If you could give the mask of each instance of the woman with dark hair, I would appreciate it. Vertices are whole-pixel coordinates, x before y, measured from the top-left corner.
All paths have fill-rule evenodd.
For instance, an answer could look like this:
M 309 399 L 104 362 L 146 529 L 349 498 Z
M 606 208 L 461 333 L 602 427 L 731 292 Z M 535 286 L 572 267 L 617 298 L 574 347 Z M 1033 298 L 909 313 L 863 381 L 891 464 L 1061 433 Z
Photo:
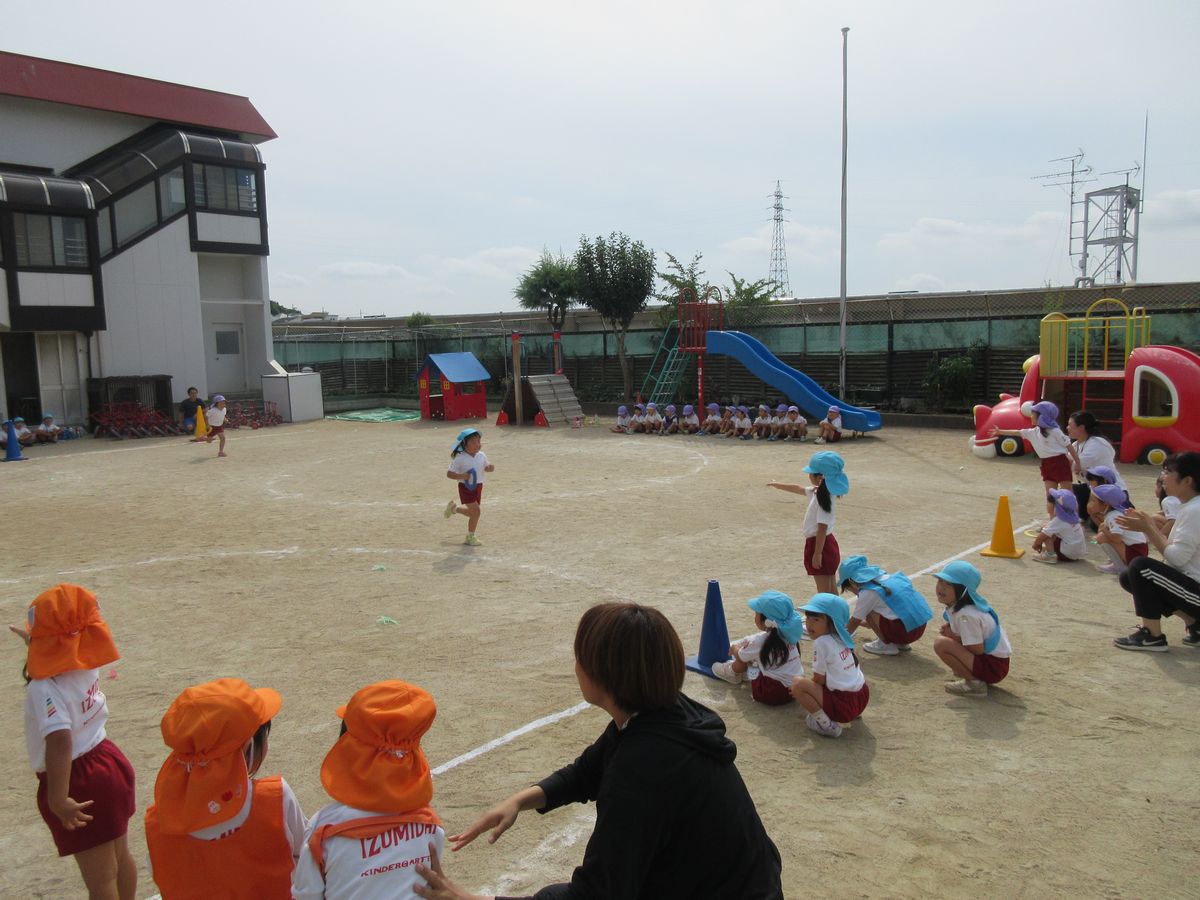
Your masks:
M 681 693 L 685 656 L 677 633 L 660 610 L 632 603 L 608 603 L 591 607 L 580 620 L 574 642 L 576 676 L 584 699 L 613 716 L 605 732 L 572 763 L 488 810 L 467 830 L 450 838 L 455 852 L 489 829 L 489 843 L 494 843 L 524 810 L 544 812 L 574 802 L 596 802 L 596 823 L 580 864 L 569 882 L 545 887 L 526 900 L 567 900 L 571 898 L 656 898 L 741 898 L 745 900 L 782 899 L 780 855 L 765 830 L 734 762 L 736 751 L 719 716 Z M 457 900 L 477 898 L 450 882 L 431 850 L 431 867 L 417 867 L 429 886 L 415 888 L 420 897 Z
M 1076 458 L 1073 462 L 1073 470 L 1076 480 L 1072 486 L 1079 510 L 1086 510 L 1091 491 L 1088 474 L 1099 469 L 1104 474 L 1102 482 L 1118 484 L 1123 490 L 1127 487 L 1116 469 L 1116 451 L 1108 439 L 1101 433 L 1098 421 L 1092 413 L 1082 410 L 1069 415 L 1066 431 L 1075 450 Z M 1096 524 L 1088 520 L 1091 530 L 1096 531 Z
M 1182 504 L 1168 537 L 1146 511 L 1130 509 L 1117 520 L 1121 527 L 1142 532 L 1151 546 L 1162 553 L 1162 561 L 1146 557 L 1135 559 L 1120 577 L 1121 586 L 1133 595 L 1135 609 L 1143 625 L 1130 636 L 1113 639 L 1119 649 L 1165 652 L 1169 645 L 1160 625 L 1163 616 L 1177 615 L 1186 624 L 1186 634 L 1181 642 L 1187 647 L 1200 647 L 1200 498 L 1200 452 L 1186 452 L 1169 457 L 1163 465 L 1163 484 L 1167 495 L 1178 498 Z

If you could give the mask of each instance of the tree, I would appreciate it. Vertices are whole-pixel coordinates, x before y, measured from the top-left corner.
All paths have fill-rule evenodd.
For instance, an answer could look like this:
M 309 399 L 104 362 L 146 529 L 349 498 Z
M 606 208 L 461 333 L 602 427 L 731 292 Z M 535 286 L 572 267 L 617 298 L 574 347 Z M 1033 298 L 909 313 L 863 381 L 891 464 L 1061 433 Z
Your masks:
M 575 262 L 562 255 L 556 257 L 544 250 L 541 258 L 522 276 L 514 292 L 522 308 L 529 310 L 545 310 L 551 326 L 556 330 L 561 330 L 567 309 L 580 301 L 580 278 Z
M 415 330 L 430 325 L 433 321 L 433 316 L 425 312 L 417 311 L 408 316 L 405 323 L 406 327 L 410 330 Z
M 663 304 L 654 317 L 655 325 L 663 330 L 678 317 L 678 303 L 681 294 L 686 294 L 693 302 L 702 298 L 710 285 L 704 278 L 705 272 L 699 268 L 702 254 L 697 253 L 686 267 L 669 251 L 666 255 L 668 262 L 666 268 L 656 274 L 664 283 L 663 287 L 656 295 L 656 299 Z
M 644 309 L 652 293 L 656 271 L 654 253 L 638 241 L 632 241 L 623 233 L 613 232 L 607 240 L 598 236 L 593 242 L 582 236 L 574 259 L 580 277 L 580 298 L 584 304 L 599 314 L 605 325 L 613 331 L 623 380 L 623 397 L 627 400 L 632 396 L 632 370 L 624 346 L 629 325 L 638 312 Z
M 727 272 L 731 280 L 730 286 L 726 290 L 726 326 L 732 328 L 745 328 L 757 323 L 765 309 L 775 301 L 773 295 L 778 283 L 769 278 L 759 279 L 751 283 L 738 277 L 731 272 Z

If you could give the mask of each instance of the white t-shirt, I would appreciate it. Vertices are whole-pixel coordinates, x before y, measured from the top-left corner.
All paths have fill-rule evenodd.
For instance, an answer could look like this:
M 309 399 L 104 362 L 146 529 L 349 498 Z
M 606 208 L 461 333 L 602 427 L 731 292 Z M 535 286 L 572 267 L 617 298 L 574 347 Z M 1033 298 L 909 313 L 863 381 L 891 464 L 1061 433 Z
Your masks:
M 644 417 L 644 420 L 647 425 L 654 425 L 661 424 L 663 420 L 660 414 L 656 412 L 647 412 Z
M 830 425 L 839 433 L 843 432 L 842 419 L 840 415 L 836 416 L 828 416 L 821 421 Z
M 1128 530 L 1120 526 L 1117 522 L 1117 517 L 1123 515 L 1121 511 L 1110 508 L 1104 517 L 1104 523 L 1115 537 L 1119 537 L 1125 545 L 1129 546 L 1147 543 L 1147 538 L 1142 532 Z
M 44 423 L 37 427 L 36 431 L 48 434 L 52 434 L 61 430 L 58 425 L 53 424 L 47 425 Z
M 752 425 L 751 420 L 746 416 L 735 418 L 734 423 L 736 431 L 740 432 L 749 431 Z
M 682 417 L 681 422 L 686 425 L 693 425 L 698 426 L 700 423 L 699 417 L 694 413 L 690 415 Z
M 784 685 L 790 687 L 794 677 L 804 676 L 804 670 L 798 649 L 795 644 L 789 645 L 788 657 L 784 664 L 776 668 L 767 669 L 760 660 L 762 648 L 768 636 L 768 632 L 761 631 L 743 640 L 744 642 L 735 655 L 743 662 L 757 664 L 763 675 L 770 677 Z
M 764 414 L 760 414 L 754 421 L 754 424 L 759 425 L 769 425 L 772 420 L 770 416 Z
M 207 424 L 211 427 L 218 427 L 224 424 L 227 414 L 227 410 L 215 406 L 205 412 Z
M 770 419 L 770 423 L 774 426 L 781 425 L 784 421 L 784 417 L 777 415 L 773 415 Z
M 616 426 L 623 428 L 627 427 L 630 423 L 630 416 L 626 415 L 622 416 L 618 415 L 616 421 Z
M 827 513 L 821 508 L 816 495 L 818 488 L 810 485 L 805 488 L 805 492 L 810 498 L 804 520 L 804 538 L 816 537 L 819 524 L 827 525 L 827 534 L 832 534 L 834 529 L 836 506 L 836 499 L 831 496 L 831 509 Z
M 1104 437 L 1094 436 L 1081 441 L 1074 441 L 1073 445 L 1080 460 L 1083 472 L 1102 466 L 1112 467 L 1117 474 L 1115 483 L 1121 487 L 1126 489 L 1126 484 L 1116 468 L 1116 457 L 1114 447 Z
M 631 414 L 630 420 L 630 424 L 645 425 L 647 420 L 646 415 L 639 413 Z
M 474 470 L 475 474 L 475 484 L 480 485 L 484 483 L 485 477 L 485 468 L 489 464 L 486 456 L 481 449 L 473 457 L 464 451 L 453 457 L 449 467 L 449 471 L 456 474 L 465 474 Z M 468 482 L 459 482 L 465 485 Z
M 1060 455 L 1066 455 L 1071 442 L 1064 432 L 1058 428 L 1049 428 L 1046 435 L 1042 435 L 1040 427 L 1020 428 L 1020 435 L 1029 441 L 1039 458 L 1045 458 Z
M 1041 529 L 1042 533 L 1050 537 L 1060 537 L 1060 552 L 1065 556 L 1074 560 L 1082 559 L 1086 553 L 1086 541 L 1084 532 L 1080 523 L 1069 524 L 1056 516 Z
M 797 415 L 793 418 L 793 414 L 789 412 L 786 424 L 798 425 L 803 426 L 807 426 L 807 420 L 802 416 Z M 838 431 L 842 431 L 840 424 L 840 417 L 835 427 Z
M 948 610 L 949 622 L 952 631 L 959 636 L 964 647 L 984 643 L 990 638 L 997 628 L 997 624 L 990 614 L 984 612 L 974 605 L 969 603 L 958 611 Z M 1012 652 L 1006 633 L 1000 627 L 1000 639 L 990 655 L 997 657 L 1010 657 Z
M 24 716 L 27 748 L 30 765 L 35 772 L 45 771 L 45 738 L 55 731 L 70 730 L 72 740 L 72 760 L 76 759 L 97 746 L 106 736 L 105 725 L 108 713 L 105 694 L 99 689 L 99 669 L 69 671 L 46 679 L 34 679 L 27 685 Z
M 333 837 L 326 840 L 323 847 L 326 875 L 323 880 L 308 846 L 309 837 L 321 825 L 377 816 L 381 813 L 355 809 L 335 802 L 318 811 L 310 821 L 303 848 L 293 876 L 293 900 L 404 900 L 417 897 L 412 886 L 425 883 L 416 873 L 416 864 L 430 865 L 428 844 L 435 843 L 439 857 L 443 857 L 445 833 L 441 827 L 422 824 L 399 824 L 376 838 Z
M 1196 497 L 1181 505 L 1166 546 L 1163 551 L 1163 558 L 1166 563 L 1194 580 L 1200 582 L 1200 497 Z
M 1161 505 L 1161 509 L 1166 518 L 1172 520 L 1177 519 L 1180 510 L 1182 506 L 1182 501 L 1176 497 L 1168 496 L 1163 498 Z
M 881 591 L 876 589 L 863 587 L 859 589 L 852 617 L 865 622 L 871 612 L 876 612 L 885 619 L 896 620 L 900 617 L 889 607 L 884 599 Z
M 20 438 L 31 434 L 31 433 L 24 423 L 14 423 L 14 430 L 17 437 Z
M 825 686 L 832 690 L 855 692 L 862 688 L 865 683 L 865 679 L 855 659 L 854 652 L 845 646 L 837 639 L 831 635 L 825 634 L 817 638 L 813 643 L 812 667 L 814 674 L 825 675 Z
M 715 413 L 711 413 L 704 419 L 704 423 L 706 426 L 710 425 L 714 425 L 720 422 L 720 416 Z

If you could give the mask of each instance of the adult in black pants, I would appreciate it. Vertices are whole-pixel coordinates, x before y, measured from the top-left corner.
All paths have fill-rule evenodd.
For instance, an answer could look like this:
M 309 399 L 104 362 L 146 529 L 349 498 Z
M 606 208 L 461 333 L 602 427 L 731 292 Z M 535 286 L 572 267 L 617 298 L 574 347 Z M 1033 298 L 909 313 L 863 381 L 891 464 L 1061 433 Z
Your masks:
M 490 809 L 466 831 L 449 837 L 455 852 L 487 830 L 492 843 L 514 823 L 520 812 L 533 809 L 543 813 L 568 803 L 596 801 L 596 822 L 581 862 L 568 883 L 547 886 L 526 900 L 695 900 L 737 898 L 741 900 L 782 900 L 780 855 L 764 828 L 735 764 L 736 747 L 725 735 L 724 724 L 717 714 L 681 694 L 684 671 L 683 649 L 675 630 L 659 610 L 630 603 L 610 603 L 592 607 L 581 618 L 575 637 L 576 674 L 584 699 L 613 717 L 603 734 L 576 761 Z M 440 900 L 476 900 L 446 878 L 431 844 L 431 866 L 416 869 L 429 885 L 414 888 L 420 896 Z
M 1200 647 L 1200 453 L 1188 452 L 1169 457 L 1163 465 L 1164 487 L 1168 496 L 1177 497 L 1182 503 L 1176 523 L 1167 537 L 1147 512 L 1131 509 L 1117 520 L 1121 526 L 1144 533 L 1151 548 L 1162 552 L 1163 561 L 1145 557 L 1137 559 L 1120 578 L 1121 587 L 1133 594 L 1135 610 L 1143 625 L 1130 636 L 1113 639 L 1119 649 L 1165 652 L 1168 648 L 1167 639 L 1161 629 L 1162 616 L 1178 615 L 1188 628 L 1182 644 L 1191 647 Z

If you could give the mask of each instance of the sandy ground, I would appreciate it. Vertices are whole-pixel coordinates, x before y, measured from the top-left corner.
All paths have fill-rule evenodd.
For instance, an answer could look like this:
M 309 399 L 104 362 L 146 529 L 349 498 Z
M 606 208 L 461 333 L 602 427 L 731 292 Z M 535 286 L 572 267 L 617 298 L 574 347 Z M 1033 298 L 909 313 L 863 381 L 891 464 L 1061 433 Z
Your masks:
M 309 813 L 326 802 L 317 771 L 337 732 L 334 711 L 359 685 L 394 676 L 417 682 L 436 695 L 440 713 L 424 744 L 434 767 L 579 702 L 570 643 L 580 612 L 601 599 L 634 599 L 662 607 L 695 652 L 708 578 L 719 579 L 731 635 L 754 630 L 745 599 L 770 586 L 802 599 L 814 590 L 800 563 L 802 499 L 764 487 L 770 479 L 799 480 L 813 445 L 613 436 L 604 429 L 485 429 L 484 449 L 498 469 L 487 483 L 481 548 L 464 547 L 465 520 L 440 515 L 453 487 L 443 476 L 456 424 L 324 422 L 231 433 L 228 460 L 182 439 L 74 443 L 31 451 L 32 461 L 0 466 L 7 512 L 0 563 L 0 606 L 11 623 L 40 590 L 66 579 L 96 590 L 124 657 L 102 681 L 110 702 L 109 734 L 134 762 L 144 811 L 165 752 L 157 726 L 164 709 L 185 685 L 225 675 L 273 686 L 285 696 L 264 771 L 284 773 Z M 1194 896 L 1198 727 L 1192 704 L 1200 678 L 1200 652 L 1180 647 L 1181 625 L 1168 622 L 1169 654 L 1122 653 L 1109 643 L 1134 625 L 1131 603 L 1115 582 L 1086 563 L 1053 567 L 971 555 L 1015 645 L 1012 675 L 985 700 L 951 697 L 928 637 L 902 658 L 863 658 L 873 698 L 864 718 L 838 741 L 807 732 L 797 707 L 759 708 L 742 688 L 688 674 L 684 691 L 720 712 L 739 747 L 738 765 L 782 854 L 788 896 L 816 889 L 830 896 Z M 1045 513 L 1034 460 L 978 461 L 967 452 L 967 433 L 895 429 L 841 445 L 853 489 L 839 504 L 837 533 L 844 553 L 868 552 L 873 562 L 915 573 L 988 540 L 999 494 L 1010 494 L 1017 529 Z M 22 734 L 22 650 L 15 638 L 5 645 L 3 765 L 0 896 L 64 898 L 84 896 L 74 864 L 58 859 L 34 805 Z M 588 707 L 456 765 L 435 778 L 435 804 L 453 832 L 490 804 L 571 759 L 605 727 L 604 713 Z M 528 813 L 495 847 L 480 842 L 451 857 L 448 871 L 467 888 L 518 893 L 570 875 L 591 829 L 592 808 L 576 806 L 543 817 Z M 140 898 L 153 895 L 140 816 L 131 825 L 131 844 L 142 868 Z M 1150 504 L 1153 471 L 1125 466 L 1136 503 Z M 922 576 L 916 583 L 932 600 L 932 580 Z

